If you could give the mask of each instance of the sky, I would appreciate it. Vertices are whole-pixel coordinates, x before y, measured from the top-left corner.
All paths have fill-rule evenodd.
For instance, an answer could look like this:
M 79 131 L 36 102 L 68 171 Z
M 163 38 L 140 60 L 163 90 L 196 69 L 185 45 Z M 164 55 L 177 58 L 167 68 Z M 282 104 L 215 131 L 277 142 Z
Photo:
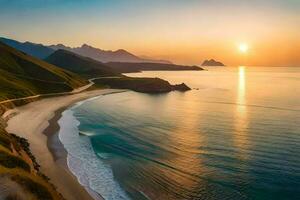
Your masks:
M 238 66 L 242 65 L 273 66 L 300 66 L 300 0 L 184 0 L 44 0 L 0 0 L 0 36 L 15 39 L 21 41 L 29 41 L 37 43 L 50 44 L 62 43 L 71 47 L 80 46 L 85 43 L 101 49 L 110 50 L 125 49 L 137 55 L 169 60 L 179 64 L 201 64 L 203 60 L 212 58 L 221 61 L 227 65 Z M 239 46 L 244 43 L 248 45 L 248 52 L 239 52 Z

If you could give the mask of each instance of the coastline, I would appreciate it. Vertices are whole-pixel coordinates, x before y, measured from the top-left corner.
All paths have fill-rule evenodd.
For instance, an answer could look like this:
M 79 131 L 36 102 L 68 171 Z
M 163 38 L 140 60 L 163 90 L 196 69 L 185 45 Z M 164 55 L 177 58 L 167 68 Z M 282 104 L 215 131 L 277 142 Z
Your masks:
M 55 97 L 44 99 L 16 108 L 17 114 L 11 117 L 7 122 L 7 131 L 28 139 L 32 152 L 41 166 L 41 171 L 45 173 L 49 177 L 51 182 L 56 186 L 58 191 L 68 200 L 77 199 L 95 200 L 93 197 L 97 197 L 97 199 L 102 199 L 99 194 L 97 194 L 91 191 L 87 191 L 86 188 L 79 183 L 76 176 L 72 174 L 67 164 L 67 153 L 62 144 L 58 138 L 58 132 L 60 128 L 58 122 L 64 110 L 76 103 L 91 98 L 112 93 L 125 91 L 124 90 L 106 89 L 89 91 L 71 95 L 59 97 Z

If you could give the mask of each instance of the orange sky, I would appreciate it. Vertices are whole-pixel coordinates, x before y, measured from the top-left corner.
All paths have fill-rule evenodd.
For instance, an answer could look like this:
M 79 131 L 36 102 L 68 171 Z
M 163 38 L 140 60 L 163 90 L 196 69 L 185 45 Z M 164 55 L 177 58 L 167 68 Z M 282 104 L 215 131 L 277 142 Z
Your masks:
M 175 0 L 170 2 L 166 0 L 156 1 L 123 1 L 117 0 L 113 2 L 103 1 L 58 1 L 46 1 L 42 3 L 33 0 L 26 3 L 19 1 L 9 1 L 0 8 L 0 35 L 22 41 L 29 41 L 46 44 L 54 44 L 61 43 L 71 46 L 79 46 L 84 43 L 103 49 L 115 50 L 122 48 L 139 55 L 162 59 L 167 59 L 179 64 L 201 64 L 204 59 L 214 58 L 223 62 L 228 65 L 294 66 L 300 66 L 300 0 L 273 0 L 257 1 L 230 0 L 224 1 L 219 0 L 205 1 L 197 0 L 183 1 Z M 245 54 L 241 54 L 238 50 L 238 45 L 243 42 L 249 44 L 249 51 Z

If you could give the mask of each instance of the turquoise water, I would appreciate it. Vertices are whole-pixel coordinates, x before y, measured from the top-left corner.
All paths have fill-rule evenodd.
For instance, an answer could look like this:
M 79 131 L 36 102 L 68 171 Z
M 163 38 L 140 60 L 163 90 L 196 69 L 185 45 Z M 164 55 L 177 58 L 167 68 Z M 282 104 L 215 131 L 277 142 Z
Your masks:
M 299 199 L 300 193 L 300 68 L 256 68 L 252 67 L 226 68 L 221 67 L 199 72 L 146 72 L 127 75 L 133 76 L 160 77 L 174 83 L 185 82 L 194 89 L 186 93 L 172 92 L 168 94 L 152 95 L 133 92 L 127 92 L 103 96 L 77 106 L 70 111 L 68 116 L 66 112 L 64 117 L 73 115 L 78 121 L 78 129 L 87 136 L 78 136 L 78 132 L 72 132 L 72 138 L 62 140 L 70 155 L 77 159 L 69 159 L 69 166 L 74 167 L 73 172 L 81 179 L 84 184 L 108 199 L 255 199 L 259 200 L 276 199 Z M 68 144 L 72 144 L 73 149 L 68 148 Z M 80 162 L 84 164 L 76 168 Z

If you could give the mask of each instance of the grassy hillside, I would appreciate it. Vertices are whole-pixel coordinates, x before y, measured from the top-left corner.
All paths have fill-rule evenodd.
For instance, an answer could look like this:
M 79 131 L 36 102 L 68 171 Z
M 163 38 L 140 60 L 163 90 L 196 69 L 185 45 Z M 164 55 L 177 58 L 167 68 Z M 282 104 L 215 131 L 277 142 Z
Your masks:
M 54 186 L 51 184 L 46 176 L 40 173 L 39 167 L 30 151 L 28 142 L 24 139 L 14 135 L 7 133 L 4 129 L 0 123 L 0 199 L 21 199 L 19 200 L 28 199 L 59 200 L 64 198 L 56 191 Z
M 55 66 L 21 52 L 0 42 L 0 101 L 2 100 L 15 98 L 24 97 L 31 95 L 61 92 L 71 91 L 74 88 L 84 85 L 86 81 L 73 73 L 59 68 Z
M 59 49 L 55 52 L 45 59 L 45 61 L 58 66 L 64 69 L 68 70 L 86 77 L 92 77 L 111 76 L 115 76 L 120 74 L 115 72 L 111 68 L 98 61 L 94 60 L 90 58 L 84 57 L 68 51 Z
M 192 70 L 203 70 L 201 67 L 195 66 L 176 65 L 174 64 L 154 63 L 135 63 L 117 62 L 111 62 L 107 63 L 104 63 L 109 66 L 113 69 L 121 73 L 139 72 L 142 71 L 159 71 L 163 70 L 168 71 L 173 71 Z

